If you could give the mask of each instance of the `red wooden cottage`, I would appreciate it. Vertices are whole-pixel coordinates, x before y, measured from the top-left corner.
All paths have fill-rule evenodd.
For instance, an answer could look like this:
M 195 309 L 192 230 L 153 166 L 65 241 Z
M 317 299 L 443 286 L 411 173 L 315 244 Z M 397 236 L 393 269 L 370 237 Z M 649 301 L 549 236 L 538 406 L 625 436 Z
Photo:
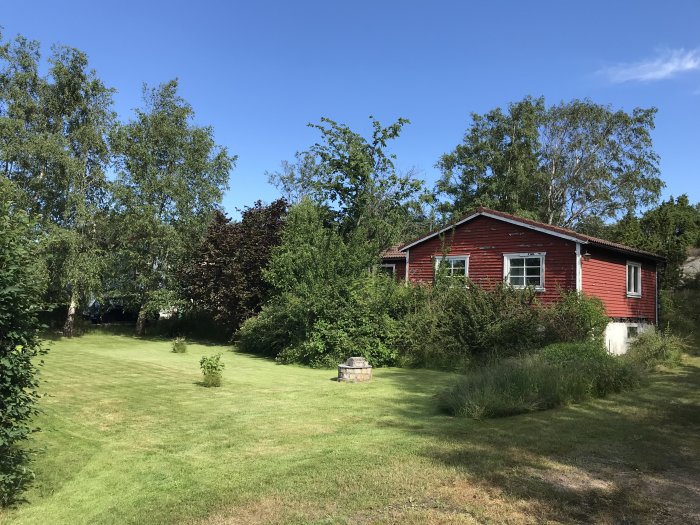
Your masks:
M 657 266 L 664 260 L 655 254 L 562 228 L 485 208 L 479 208 L 457 221 L 407 244 L 390 249 L 383 255 L 382 268 L 406 281 L 432 283 L 437 265 L 446 264 L 447 275 L 466 276 L 479 285 L 487 288 L 502 280 L 517 288 L 531 286 L 544 304 L 558 300 L 561 291 L 579 290 L 590 296 L 600 297 L 611 320 L 606 331 L 606 345 L 612 353 L 625 353 L 629 339 L 658 322 Z

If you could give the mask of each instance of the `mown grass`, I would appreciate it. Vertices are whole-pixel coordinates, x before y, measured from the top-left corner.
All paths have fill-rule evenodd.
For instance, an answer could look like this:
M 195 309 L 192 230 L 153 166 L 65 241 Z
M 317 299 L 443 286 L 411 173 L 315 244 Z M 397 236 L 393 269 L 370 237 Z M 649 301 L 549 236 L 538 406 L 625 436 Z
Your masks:
M 301 368 L 227 351 L 224 347 L 189 344 L 186 354 L 171 353 L 171 341 L 148 341 L 93 332 L 75 340 L 53 342 L 43 371 L 46 396 L 33 445 L 42 449 L 35 461 L 37 481 L 21 507 L 0 512 L 0 522 L 16 524 L 231 523 L 378 523 L 691 522 L 700 520 L 700 358 L 689 358 L 679 370 L 657 375 L 647 388 L 563 409 L 483 422 L 440 415 L 435 395 L 455 380 L 453 375 L 425 370 L 377 369 L 372 383 L 350 385 L 333 382 L 334 371 Z M 224 351 L 225 368 L 221 388 L 202 388 L 199 358 Z

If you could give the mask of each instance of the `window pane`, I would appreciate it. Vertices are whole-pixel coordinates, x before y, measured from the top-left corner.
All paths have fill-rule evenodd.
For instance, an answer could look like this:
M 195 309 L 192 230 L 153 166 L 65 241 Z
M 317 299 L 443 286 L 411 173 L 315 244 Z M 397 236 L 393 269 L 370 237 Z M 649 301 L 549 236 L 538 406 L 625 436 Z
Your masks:
M 509 281 L 510 284 L 514 286 L 524 286 L 524 279 L 523 277 L 519 277 L 513 276 L 511 274 Z
M 540 274 L 540 268 L 538 267 L 533 268 L 529 266 L 526 270 L 526 275 L 530 277 L 531 276 L 535 276 L 539 278 Z
M 387 274 L 393 276 L 395 270 L 393 266 L 380 266 L 379 271 Z
M 514 267 L 523 267 L 524 265 L 524 259 L 520 258 L 511 258 L 510 260 L 510 264 L 511 268 Z
M 526 261 L 526 265 L 529 266 L 535 266 L 539 267 L 540 265 L 540 258 L 538 257 L 536 258 L 527 258 Z
M 452 261 L 454 270 L 455 269 L 463 269 L 465 266 L 465 261 L 464 259 L 460 259 L 458 260 L 454 260 Z
M 634 267 L 634 289 L 635 293 L 640 293 L 640 280 L 641 274 L 640 276 L 641 268 L 639 267 Z
M 535 277 L 527 277 L 526 281 L 528 286 L 539 286 L 541 285 L 539 276 Z
M 511 268 L 510 272 L 511 276 L 517 276 L 519 277 L 524 275 L 524 268 L 520 267 L 520 268 L 515 267 L 517 268 Z
M 632 294 L 633 290 L 632 281 L 633 267 L 631 266 L 627 266 L 627 292 Z

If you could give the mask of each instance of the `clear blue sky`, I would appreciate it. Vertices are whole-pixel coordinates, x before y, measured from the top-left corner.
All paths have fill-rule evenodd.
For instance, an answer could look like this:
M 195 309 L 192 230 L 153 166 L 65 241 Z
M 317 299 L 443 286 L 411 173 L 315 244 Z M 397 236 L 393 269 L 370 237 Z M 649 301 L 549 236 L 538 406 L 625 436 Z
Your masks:
M 264 173 L 313 143 L 318 135 L 304 125 L 325 115 L 363 132 L 369 130 L 369 114 L 387 124 L 401 116 L 412 120 L 394 147 L 400 169 L 417 168 L 429 185 L 439 176 L 434 165 L 439 156 L 460 142 L 472 112 L 481 113 L 528 95 L 544 95 L 550 103 L 584 97 L 627 110 L 637 106 L 659 108 L 654 139 L 665 183 L 664 196 L 687 193 L 693 203 L 700 201 L 700 1 L 473 2 L 287 1 L 230 2 L 192 1 L 33 1 L 4 2 L 0 18 L 7 39 L 19 33 L 42 42 L 47 53 L 50 43 L 64 43 L 85 51 L 104 83 L 117 89 L 116 108 L 123 120 L 140 104 L 141 83 L 157 84 L 178 76 L 182 95 L 195 107 L 197 124 L 213 125 L 218 142 L 240 157 L 223 204 L 230 213 L 258 199 L 272 200 L 277 191 L 267 184 Z

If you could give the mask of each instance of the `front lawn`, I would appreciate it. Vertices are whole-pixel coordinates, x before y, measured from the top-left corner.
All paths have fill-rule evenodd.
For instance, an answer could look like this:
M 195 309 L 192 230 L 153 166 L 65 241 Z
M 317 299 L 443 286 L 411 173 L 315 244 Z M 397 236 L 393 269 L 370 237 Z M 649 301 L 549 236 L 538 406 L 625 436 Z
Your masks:
M 51 395 L 42 400 L 41 431 L 32 443 L 42 449 L 35 462 L 37 480 L 24 505 L 0 514 L 0 522 L 16 524 L 233 523 L 402 523 L 658 522 L 679 523 L 700 520 L 700 358 L 689 358 L 680 370 L 657 375 L 647 388 L 567 408 L 483 422 L 438 414 L 434 395 L 454 382 L 450 374 L 422 370 L 378 369 L 371 384 L 339 384 L 331 380 L 336 372 L 291 366 L 228 351 L 225 347 L 189 344 L 186 355 L 171 353 L 171 343 L 95 333 L 53 343 L 43 371 L 43 389 Z M 210 389 L 200 386 L 199 358 L 224 351 L 223 387 Z

